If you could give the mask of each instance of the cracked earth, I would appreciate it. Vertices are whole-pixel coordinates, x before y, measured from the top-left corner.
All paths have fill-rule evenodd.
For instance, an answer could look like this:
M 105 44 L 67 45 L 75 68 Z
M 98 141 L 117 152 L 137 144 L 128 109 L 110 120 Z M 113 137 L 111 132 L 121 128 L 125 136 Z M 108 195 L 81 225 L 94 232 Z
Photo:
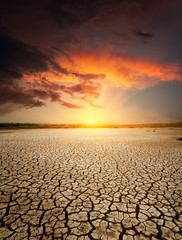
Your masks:
M 181 179 L 182 173 L 182 142 L 176 140 L 182 133 L 182 129 L 57 129 L 37 129 L 35 130 L 9 130 L 0 132 L 1 189 L 1 196 L 0 210 L 1 220 L 0 239 L 27 239 L 31 240 L 42 239 L 63 239 L 74 240 L 101 239 L 105 240 L 120 239 L 132 240 L 143 239 L 182 239 L 182 211 Z

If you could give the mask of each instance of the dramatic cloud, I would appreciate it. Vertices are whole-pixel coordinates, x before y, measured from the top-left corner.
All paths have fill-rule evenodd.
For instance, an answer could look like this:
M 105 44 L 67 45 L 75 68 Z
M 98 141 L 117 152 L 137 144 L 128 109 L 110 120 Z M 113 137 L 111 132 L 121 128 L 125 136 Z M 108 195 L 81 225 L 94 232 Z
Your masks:
M 48 70 L 48 62 L 47 64 L 48 59 L 47 57 L 34 47 L 26 44 L 20 41 L 5 35 L 0 35 L 0 53 L 1 51 L 0 58 L 0 77 L 1 75 L 0 81 L 5 83 L 5 81 L 13 81 L 14 79 L 21 78 L 24 72 L 25 73 L 31 73 L 29 74 L 43 72 Z
M 3 113 L 10 112 L 14 108 L 27 108 L 47 106 L 49 102 L 59 104 L 62 109 L 82 109 L 92 107 L 97 109 L 101 106 L 106 107 L 103 102 L 99 102 L 105 89 L 109 88 L 118 87 L 129 90 L 136 88 L 139 92 L 163 82 L 182 81 L 182 46 L 181 21 L 182 3 L 178 0 L 120 0 L 84 0 L 42 0 L 26 2 L 16 0 L 1 2 L 0 7 L 0 84 L 0 105 Z M 7 103 L 9 111 L 4 111 Z M 162 93 L 163 89 L 157 88 Z
M 50 57 L 39 50 L 37 48 L 5 35 L 0 35 L 0 46 L 1 50 L 0 61 L 0 80 L 1 84 L 0 89 L 0 104 L 4 104 L 10 102 L 26 108 L 30 107 L 39 107 L 45 105 L 44 101 L 49 100 L 52 102 L 60 102 L 60 104 L 69 108 L 81 108 L 76 105 L 70 103 L 64 102 L 61 98 L 61 92 L 66 92 L 72 95 L 76 92 L 80 92 L 84 96 L 79 98 L 86 100 L 87 96 L 90 96 L 89 100 L 91 104 L 95 98 L 98 98 L 99 94 L 92 85 L 94 84 L 90 80 L 106 77 L 102 74 L 82 74 L 74 72 L 73 73 L 60 66 L 54 59 L 50 59 Z M 48 80 L 44 77 L 40 79 L 39 74 L 46 73 L 49 71 L 53 71 L 53 76 L 60 73 L 67 76 L 69 74 L 76 76 L 77 78 L 85 81 L 84 83 L 80 83 L 79 85 L 82 91 L 78 91 L 77 85 L 68 88 L 62 85 L 52 82 L 52 79 Z M 28 79 L 33 77 L 32 81 L 28 81 L 24 78 L 25 74 Z M 89 81 L 89 85 L 85 85 L 86 81 Z M 39 80 L 36 80 L 37 75 Z
M 37 99 L 45 99 L 50 98 L 52 102 L 60 98 L 54 93 L 38 89 L 33 89 L 27 88 L 26 83 L 23 78 L 23 75 L 26 74 L 30 75 L 48 71 L 49 58 L 37 49 L 34 47 L 24 43 L 18 40 L 1 34 L 0 39 L 0 48 L 1 52 L 0 59 L 0 80 L 1 84 L 0 89 L 0 103 L 3 104 L 7 102 L 11 102 L 25 107 L 39 107 L 44 105 L 44 103 Z
M 170 81 L 175 79 L 181 81 L 182 81 L 181 74 L 181 65 L 179 64 L 172 65 L 166 64 L 161 64 L 137 58 L 105 53 L 106 54 L 92 54 L 94 53 L 89 54 L 81 53 L 71 57 L 77 64 L 79 67 L 78 69 L 75 65 L 75 70 L 81 69 L 87 72 L 93 72 L 97 73 L 102 72 L 102 75 L 97 74 L 97 79 L 100 75 L 101 80 L 99 81 L 102 82 L 106 79 L 114 84 L 129 88 L 132 87 L 139 88 L 139 89 L 154 85 L 158 82 L 167 80 Z M 73 70 L 74 66 L 67 64 L 66 63 L 66 67 Z M 64 64 L 63 60 L 62 62 L 63 66 Z M 102 76 L 103 74 L 104 78 Z

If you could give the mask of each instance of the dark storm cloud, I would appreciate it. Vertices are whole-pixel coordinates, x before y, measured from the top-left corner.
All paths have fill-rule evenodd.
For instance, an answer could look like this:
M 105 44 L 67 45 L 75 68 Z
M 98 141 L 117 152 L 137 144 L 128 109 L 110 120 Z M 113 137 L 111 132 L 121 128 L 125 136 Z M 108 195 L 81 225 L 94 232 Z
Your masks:
M 67 48 L 69 52 L 72 50 L 76 50 L 75 47 L 88 51 L 101 51 L 106 49 L 108 44 L 112 43 L 116 43 L 120 37 L 120 45 L 121 43 L 121 36 L 123 41 L 127 38 L 134 38 L 130 32 L 131 27 L 135 28 L 136 27 L 140 27 L 141 23 L 137 26 L 139 16 L 143 15 L 143 11 L 147 12 L 146 5 L 150 6 L 152 1 L 140 0 L 120 0 L 122 1 L 114 0 L 91 0 L 81 0 L 73 1 L 75 0 L 59 1 L 54 0 L 52 1 L 48 1 L 48 3 L 45 7 L 47 15 L 45 14 L 48 19 L 53 21 L 58 24 L 59 28 L 60 28 L 61 36 L 58 36 L 59 41 Z M 112 33 L 117 31 L 122 28 L 122 32 L 119 37 Z
M 132 56 L 133 47 L 135 47 L 137 34 L 139 43 L 145 43 L 141 39 L 150 39 L 154 34 L 156 38 L 160 40 L 161 30 L 166 30 L 168 25 L 170 29 L 167 33 L 174 36 L 175 32 L 174 29 L 176 21 L 180 22 L 180 11 L 182 4 L 178 1 L 160 0 L 162 1 L 152 0 L 91 0 L 63 0 L 43 0 L 24 2 L 25 1 L 16 1 L 8 1 L 9 4 L 3 3 L 1 18 L 1 24 L 11 35 L 17 35 L 19 39 L 25 40 L 34 45 L 47 47 L 51 47 L 58 50 L 61 49 L 59 54 L 65 54 L 65 57 L 71 59 L 72 52 L 87 51 L 107 51 L 109 45 L 114 45 L 109 50 L 119 54 L 128 54 Z M 150 48 L 149 45 L 145 52 L 146 57 L 150 59 Z M 127 43 L 129 46 L 127 53 L 124 47 Z M 168 50 L 174 44 L 168 42 Z M 138 31 L 133 34 L 136 29 L 142 29 L 142 31 Z M 162 46 L 162 42 L 156 43 Z M 65 69 L 59 69 L 64 73 Z M 142 53 L 141 45 L 139 47 Z M 137 53 L 139 57 L 141 53 Z M 155 56 L 156 60 L 159 57 Z M 12 14 L 12 9 L 14 10 Z
M 22 107 L 28 108 L 35 107 L 39 107 L 44 105 L 44 103 L 38 99 L 35 93 L 26 88 L 21 86 L 24 82 L 20 81 L 24 73 L 28 73 L 30 74 L 35 73 L 39 73 L 48 70 L 47 57 L 34 47 L 26 44 L 18 40 L 8 36 L 0 34 L 0 39 L 0 84 L 1 82 L 0 89 L 0 104 L 10 103 L 18 105 Z
M 142 0 L 127 0 L 119 1 L 115 0 L 85 1 L 71 1 L 48 1 L 46 8 L 47 17 L 50 21 L 52 20 L 59 25 L 61 43 L 70 57 L 73 52 L 79 53 L 81 51 L 99 53 L 108 51 L 120 55 L 125 55 L 133 57 L 143 58 L 161 63 L 166 62 L 174 62 L 181 58 L 180 43 L 182 39 L 179 33 L 179 24 L 182 20 L 180 10 L 182 11 L 182 3 L 176 0 L 172 1 Z M 77 38 L 77 44 L 72 40 Z M 145 44 L 146 42 L 151 44 Z
M 0 74 L 1 76 L 0 81 L 5 83 L 5 81 L 11 82 L 16 79 L 21 78 L 23 73 L 36 73 L 43 72 L 48 70 L 47 56 L 46 56 L 34 47 L 26 44 L 18 40 L 8 36 L 2 35 L 0 35 Z
M 47 72 L 50 66 L 52 66 L 54 70 L 65 75 L 70 74 L 67 70 L 59 65 L 53 60 L 52 60 L 46 55 L 40 51 L 35 47 L 31 46 L 11 37 L 1 34 L 0 37 L 0 80 L 1 84 L 0 89 L 0 105 L 8 102 L 19 105 L 23 107 L 29 108 L 34 107 L 39 107 L 45 105 L 42 100 L 49 100 L 53 102 L 57 101 L 60 102 L 60 97 L 61 95 L 59 91 L 63 90 L 65 87 L 54 83 L 44 79 L 40 81 L 34 81 L 33 83 L 29 84 L 22 78 L 23 74 L 31 74 L 38 73 Z M 72 105 L 67 104 L 69 108 Z M 24 87 L 21 86 L 23 83 Z
M 39 89 L 36 89 L 36 84 L 34 84 L 34 87 L 29 87 L 24 79 L 22 79 L 23 74 L 29 74 L 40 73 L 48 71 L 50 64 L 56 70 L 62 73 L 66 74 L 68 72 L 62 68 L 55 62 L 49 59 L 49 57 L 44 54 L 36 48 L 30 45 L 24 43 L 18 40 L 2 34 L 0 36 L 0 80 L 1 84 L 0 89 L 0 104 L 3 104 L 9 102 L 20 105 L 22 107 L 30 108 L 33 107 L 39 107 L 44 105 L 43 100 L 51 99 L 49 101 L 60 101 L 60 96 L 51 85 L 52 89 L 47 89 L 43 88 Z
M 52 59 L 47 55 L 42 52 L 35 47 L 13 38 L 5 35 L 0 35 L 0 73 L 3 75 L 13 79 L 22 77 L 22 74 L 25 73 L 33 74 L 34 73 L 46 72 L 49 70 L 49 66 L 52 66 L 56 71 L 65 75 L 70 73 L 66 69 L 62 67 L 55 61 L 54 60 L 54 56 L 52 56 Z M 1 81 L 3 81 L 3 77 L 2 76 Z
M 50 66 L 55 71 L 64 75 L 72 74 L 70 72 L 60 66 L 57 62 L 52 59 L 47 55 L 43 53 L 35 47 L 25 43 L 12 37 L 0 34 L 0 79 L 1 84 L 0 89 L 0 104 L 10 103 L 18 105 L 20 107 L 30 108 L 35 107 L 40 107 L 44 105 L 46 100 L 53 102 L 58 102 L 64 106 L 66 106 L 69 108 L 79 108 L 81 107 L 70 103 L 65 103 L 61 98 L 61 92 L 68 92 L 68 88 L 63 85 L 59 85 L 44 78 L 37 80 L 31 80 L 31 82 L 27 82 L 27 80 L 23 79 L 23 74 L 27 74 L 27 76 L 31 76 L 33 74 L 43 73 L 48 71 Z M 99 77 L 101 78 L 105 77 L 102 74 L 98 75 L 92 74 L 85 74 L 73 73 L 73 75 L 80 79 L 89 80 L 94 79 Z M 77 92 L 77 88 L 69 89 L 69 93 Z M 88 90 L 84 92 L 79 92 L 82 94 L 87 94 Z M 92 85 L 90 82 L 90 86 L 92 90 Z

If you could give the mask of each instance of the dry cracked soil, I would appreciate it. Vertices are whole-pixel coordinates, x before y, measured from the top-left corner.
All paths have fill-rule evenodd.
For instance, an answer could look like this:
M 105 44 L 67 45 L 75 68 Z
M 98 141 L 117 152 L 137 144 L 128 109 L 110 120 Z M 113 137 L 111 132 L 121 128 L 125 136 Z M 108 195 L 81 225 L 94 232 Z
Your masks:
M 182 239 L 182 206 L 181 185 L 182 169 L 182 142 L 177 140 L 182 134 L 182 129 L 47 129 L 36 129 L 34 130 L 12 130 L 0 131 L 0 159 L 1 163 L 0 210 L 1 220 L 0 239 L 27 239 L 31 240 L 42 239 L 63 239 L 74 240 L 101 239 L 105 240 L 120 239 L 130 240 L 145 239 Z

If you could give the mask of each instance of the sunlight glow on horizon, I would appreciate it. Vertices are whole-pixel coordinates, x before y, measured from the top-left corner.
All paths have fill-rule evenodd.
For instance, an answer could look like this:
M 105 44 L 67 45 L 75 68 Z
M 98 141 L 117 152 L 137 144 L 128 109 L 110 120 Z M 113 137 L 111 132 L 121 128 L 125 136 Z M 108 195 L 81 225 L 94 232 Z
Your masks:
M 93 125 L 93 121 L 91 120 L 89 120 L 88 124 L 91 125 Z

